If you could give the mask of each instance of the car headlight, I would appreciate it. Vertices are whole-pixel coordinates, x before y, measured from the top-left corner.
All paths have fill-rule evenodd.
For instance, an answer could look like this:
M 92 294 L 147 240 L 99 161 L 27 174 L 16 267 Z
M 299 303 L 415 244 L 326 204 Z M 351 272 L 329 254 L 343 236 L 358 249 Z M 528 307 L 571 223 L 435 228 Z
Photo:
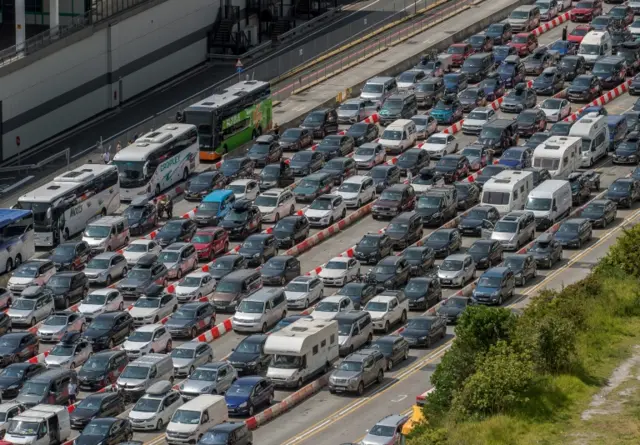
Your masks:
M 12 385 L 7 388 L 8 390 L 12 390 L 19 389 L 19 385 L 17 384 L 13 384 L 15 385 Z
M 437 212 L 433 214 L 432 217 L 432 218 L 436 218 L 436 219 L 441 217 L 443 215 L 439 212 Z
M 417 299 L 416 298 L 416 302 L 422 302 L 426 299 L 423 297 L 421 297 Z
M 349 383 L 356 383 L 360 380 L 359 379 L 358 377 L 354 377 L 349 379 Z
M 515 277 L 518 278 L 522 278 L 523 274 L 520 272 L 516 274 Z
M 209 392 L 213 389 L 213 385 L 212 385 L 202 388 L 202 392 Z
M 170 270 L 177 270 L 179 266 L 179 264 L 174 264 L 176 265 L 171 266 Z
M 247 406 L 247 402 L 243 402 L 243 403 L 239 405 L 239 408 L 246 408 Z
M 386 286 L 390 286 L 393 285 L 393 281 L 394 280 L 390 279 L 386 281 L 385 281 L 384 285 Z
M 418 340 L 423 341 L 427 340 L 427 336 L 422 336 L 418 338 Z
M 253 258 L 258 258 L 262 255 L 259 253 L 255 253 L 253 256 Z

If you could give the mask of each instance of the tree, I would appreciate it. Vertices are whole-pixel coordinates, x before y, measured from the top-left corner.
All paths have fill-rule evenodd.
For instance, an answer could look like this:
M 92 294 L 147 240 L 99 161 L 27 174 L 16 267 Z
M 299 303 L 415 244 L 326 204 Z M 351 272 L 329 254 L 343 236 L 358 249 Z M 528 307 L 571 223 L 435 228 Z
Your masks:
M 501 340 L 508 340 L 512 329 L 516 321 L 516 317 L 509 309 L 503 308 L 492 308 L 484 306 L 470 306 L 460 318 L 456 330 L 456 338 L 455 342 L 460 344 L 463 347 L 471 348 L 480 352 L 486 352 L 493 345 Z

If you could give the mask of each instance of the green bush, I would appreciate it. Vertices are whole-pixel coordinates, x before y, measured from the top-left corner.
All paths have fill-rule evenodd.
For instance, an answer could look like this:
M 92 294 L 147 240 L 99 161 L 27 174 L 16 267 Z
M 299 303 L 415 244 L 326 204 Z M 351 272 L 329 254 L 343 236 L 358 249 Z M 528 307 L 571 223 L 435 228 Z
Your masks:
M 606 268 L 611 267 L 622 271 L 626 274 L 630 275 L 636 278 L 640 278 L 640 225 L 636 225 L 628 229 L 625 229 L 623 236 L 619 237 L 617 241 L 610 249 L 605 257 L 600 261 L 599 268 Z

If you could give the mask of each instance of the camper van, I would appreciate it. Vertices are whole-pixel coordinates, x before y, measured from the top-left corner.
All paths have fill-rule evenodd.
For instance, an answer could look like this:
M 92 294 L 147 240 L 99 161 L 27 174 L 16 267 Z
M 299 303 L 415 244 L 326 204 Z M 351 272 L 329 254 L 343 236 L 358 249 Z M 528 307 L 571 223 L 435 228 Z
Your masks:
M 318 374 L 327 372 L 339 356 L 338 325 L 336 321 L 306 319 L 299 319 L 290 325 L 268 336 L 264 348 L 264 352 L 273 356 L 268 368 L 267 377 L 271 379 L 277 387 L 302 387 L 303 383 Z
M 579 168 L 581 163 L 580 152 L 582 144 L 582 139 L 578 137 L 564 136 L 552 136 L 539 145 L 534 151 L 532 164 L 534 169 L 544 169 L 548 170 L 551 176 L 556 179 L 564 179 Z
M 606 156 L 609 145 L 609 128 L 606 116 L 599 115 L 596 113 L 588 113 L 580 119 L 571 127 L 569 136 L 578 137 L 582 138 L 581 151 L 581 167 L 591 168 L 600 158 Z
M 71 434 L 70 419 L 69 413 L 66 406 L 40 404 L 23 412 L 9 421 L 7 432 L 3 440 L 12 444 L 21 445 L 53 445 L 65 443 Z
M 536 228 L 539 230 L 545 230 L 570 213 L 572 202 L 572 190 L 569 182 L 565 180 L 555 180 L 551 179 L 543 182 L 530 192 L 526 203 L 524 209 L 533 212 L 536 220 Z
M 589 31 L 584 37 L 580 44 L 579 54 L 584 57 L 587 66 L 592 67 L 599 58 L 612 55 L 612 40 L 608 31 Z
M 529 192 L 533 189 L 533 172 L 529 171 L 523 171 L 507 170 L 499 173 L 487 181 L 483 187 L 481 200 L 482 204 L 490 205 L 496 208 L 502 214 L 517 210 L 523 210 Z

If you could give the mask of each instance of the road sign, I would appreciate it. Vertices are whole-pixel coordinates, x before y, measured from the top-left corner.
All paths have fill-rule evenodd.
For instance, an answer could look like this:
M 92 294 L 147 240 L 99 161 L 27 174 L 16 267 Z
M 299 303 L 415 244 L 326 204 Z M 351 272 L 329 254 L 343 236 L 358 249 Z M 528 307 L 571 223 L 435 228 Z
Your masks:
M 243 65 L 240 59 L 237 59 L 236 66 L 235 64 L 236 68 L 242 68 L 243 66 Z

